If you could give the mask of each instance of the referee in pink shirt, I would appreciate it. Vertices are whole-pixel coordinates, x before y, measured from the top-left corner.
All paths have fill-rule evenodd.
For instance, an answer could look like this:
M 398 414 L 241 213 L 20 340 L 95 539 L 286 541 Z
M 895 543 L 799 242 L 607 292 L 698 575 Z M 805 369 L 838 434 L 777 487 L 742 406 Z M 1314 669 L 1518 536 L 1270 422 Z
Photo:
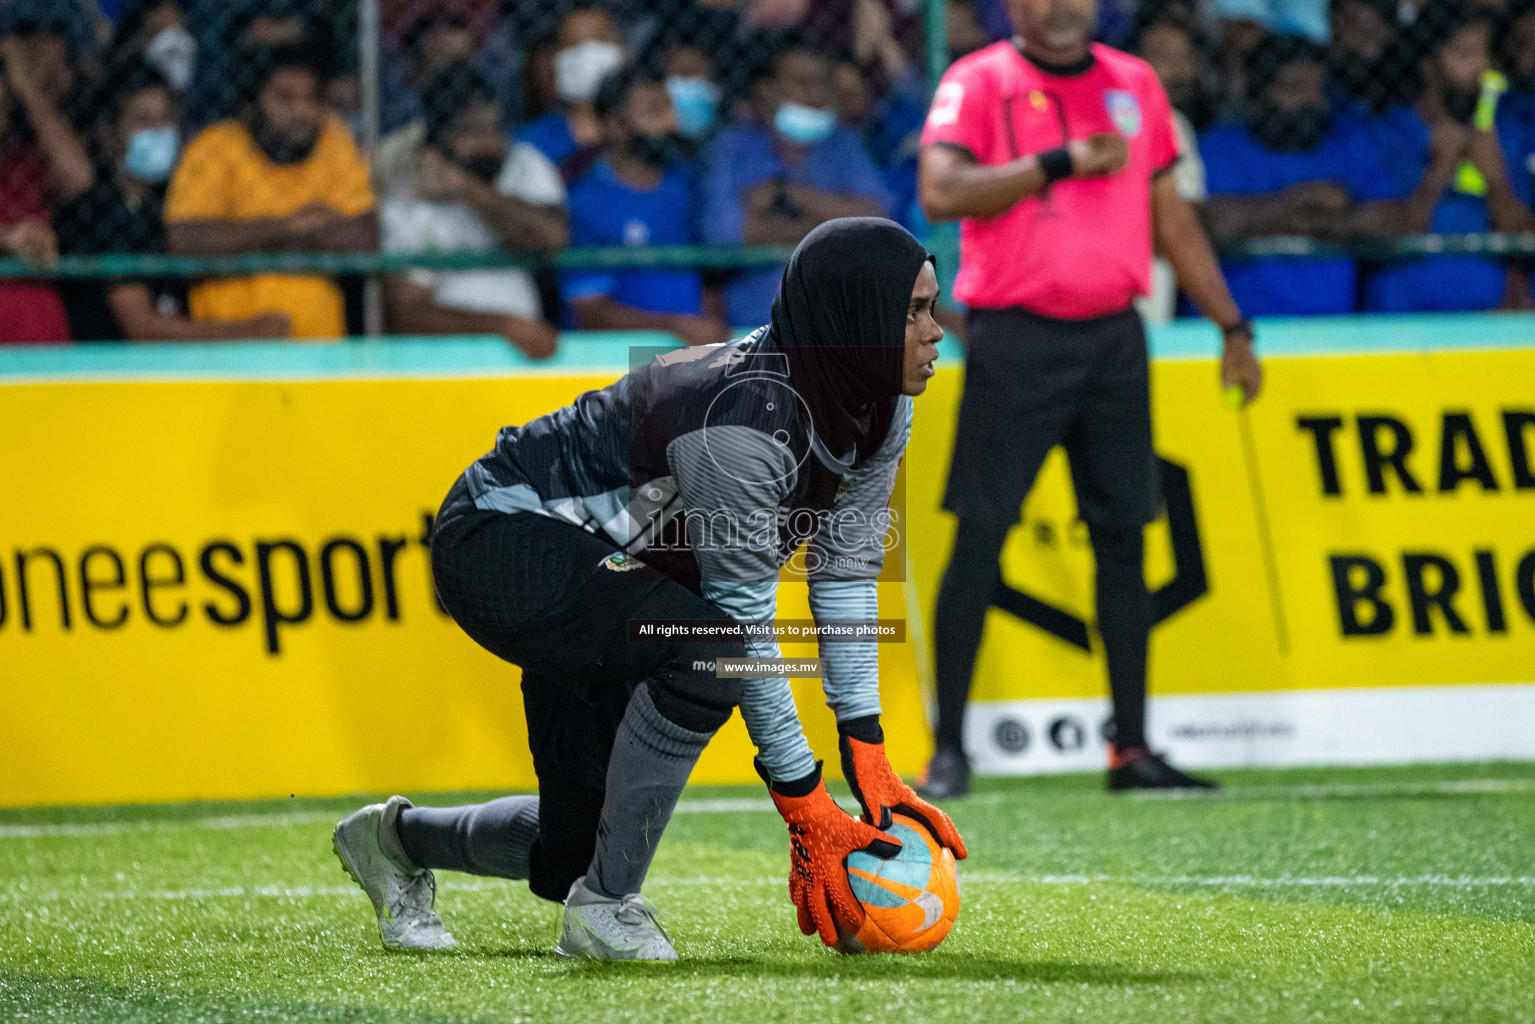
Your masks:
M 924 786 L 934 798 L 966 794 L 970 773 L 962 742 L 964 713 L 986 612 L 1000 580 L 999 555 L 1049 448 L 1064 444 L 1097 563 L 1097 621 L 1109 672 L 1114 714 L 1108 781 L 1110 789 L 1209 787 L 1215 784 L 1184 774 L 1147 748 L 1145 736 L 1146 667 L 1152 607 L 1143 574 L 1143 526 L 1155 517 L 1158 491 L 1151 425 L 1147 346 L 1133 299 L 1148 290 L 1153 248 L 1169 260 L 1180 286 L 1222 330 L 1225 341 L 1219 376 L 1251 401 L 1262 385 L 1250 327 L 1231 297 L 1194 209 L 1178 194 L 1170 171 L 1179 157 L 1168 99 L 1149 65 L 1137 58 L 1091 41 L 1099 0 L 1009 0 L 1018 36 L 969 55 L 951 66 L 937 89 L 922 138 L 918 195 L 930 220 L 961 219 L 961 261 L 953 293 L 969 307 L 965 385 L 944 507 L 959 517 L 954 549 L 940 589 L 935 626 L 938 701 L 937 746 Z

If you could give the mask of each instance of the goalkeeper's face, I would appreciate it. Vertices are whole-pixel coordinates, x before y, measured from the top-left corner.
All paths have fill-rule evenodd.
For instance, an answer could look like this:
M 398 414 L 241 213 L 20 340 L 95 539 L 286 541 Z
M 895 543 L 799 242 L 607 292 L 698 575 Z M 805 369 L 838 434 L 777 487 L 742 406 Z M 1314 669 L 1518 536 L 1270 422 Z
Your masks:
M 935 373 L 934 364 L 938 355 L 937 343 L 942 339 L 944 332 L 934 317 L 939 290 L 933 263 L 925 260 L 914 284 L 907 311 L 905 332 L 902 393 L 911 396 L 919 395 L 926 389 L 928 379 Z

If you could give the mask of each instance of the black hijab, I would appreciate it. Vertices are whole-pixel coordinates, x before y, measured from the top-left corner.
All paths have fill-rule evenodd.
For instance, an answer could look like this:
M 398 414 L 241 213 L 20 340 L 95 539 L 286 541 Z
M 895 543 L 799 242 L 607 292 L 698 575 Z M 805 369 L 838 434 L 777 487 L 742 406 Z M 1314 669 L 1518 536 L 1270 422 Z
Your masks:
M 787 355 L 792 386 L 809 408 L 814 432 L 834 458 L 843 459 L 853 452 L 856 465 L 873 453 L 888 433 L 903 386 L 905 323 L 912 290 L 923 263 L 932 259 L 921 244 L 900 225 L 882 218 L 842 218 L 823 223 L 803 238 L 790 257 L 771 311 L 770 342 Z

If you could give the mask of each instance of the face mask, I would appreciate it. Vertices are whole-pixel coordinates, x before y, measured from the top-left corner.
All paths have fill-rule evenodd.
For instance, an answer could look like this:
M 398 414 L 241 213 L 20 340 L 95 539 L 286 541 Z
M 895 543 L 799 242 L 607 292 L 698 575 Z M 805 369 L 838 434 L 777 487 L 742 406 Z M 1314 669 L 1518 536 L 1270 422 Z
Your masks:
M 159 128 L 139 130 L 131 136 L 124 161 L 124 168 L 136 178 L 149 184 L 161 184 L 168 180 L 175 163 L 179 149 L 179 132 L 173 125 Z
M 791 143 L 803 146 L 813 145 L 829 137 L 836 128 L 837 118 L 834 110 L 827 108 L 816 108 L 793 102 L 785 102 L 779 104 L 774 117 L 774 126 L 778 133 Z
M 1471 125 L 1481 96 L 1481 89 L 1479 85 L 1467 87 L 1448 85 L 1441 90 L 1441 97 L 1446 113 L 1455 121 L 1464 125 Z
M 554 62 L 556 93 L 567 102 L 584 102 L 593 99 L 604 77 L 621 66 L 624 51 L 618 45 L 610 42 L 591 40 L 563 49 L 556 54 Z
M 158 33 L 147 46 L 144 54 L 146 61 L 160 71 L 175 91 L 184 92 L 190 83 L 194 71 L 197 53 L 197 42 L 187 31 L 179 26 L 170 26 Z
M 706 79 L 694 77 L 667 77 L 665 84 L 675 110 L 680 132 L 685 138 L 694 139 L 701 137 L 713 126 L 720 97 L 720 88 Z
M 500 174 L 506 159 L 503 154 L 479 154 L 465 158 L 455 158 L 453 162 L 468 173 L 482 181 L 488 184 L 496 181 Z
M 1324 105 L 1290 110 L 1267 108 L 1260 110 L 1253 124 L 1253 132 L 1265 146 L 1274 151 L 1310 151 L 1320 144 L 1330 128 L 1330 112 Z
M 682 138 L 674 134 L 649 135 L 634 133 L 629 136 L 628 149 L 633 156 L 654 168 L 663 170 L 680 161 L 685 156 L 685 147 Z

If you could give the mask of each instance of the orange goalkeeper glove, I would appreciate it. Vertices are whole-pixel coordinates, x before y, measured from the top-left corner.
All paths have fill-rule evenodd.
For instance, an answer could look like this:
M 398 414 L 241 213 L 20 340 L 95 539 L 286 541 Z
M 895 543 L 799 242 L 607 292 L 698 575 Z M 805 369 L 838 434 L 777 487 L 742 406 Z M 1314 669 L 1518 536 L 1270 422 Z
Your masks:
M 865 920 L 864 910 L 851 891 L 845 862 L 849 853 L 859 849 L 887 859 L 900 853 L 900 843 L 848 814 L 829 796 L 821 777 L 821 763 L 812 775 L 792 783 L 775 783 L 768 778 L 760 763 L 756 767 L 767 783 L 774 803 L 787 825 L 791 842 L 790 897 L 796 906 L 800 931 L 807 936 L 818 932 L 826 946 L 837 946 L 840 927 L 843 933 L 855 933 Z
M 844 775 L 864 811 L 863 820 L 868 824 L 882 829 L 890 827 L 893 813 L 901 813 L 922 822 L 940 845 L 950 850 L 957 859 L 964 860 L 967 855 L 965 844 L 948 815 L 920 798 L 890 767 L 884 748 L 883 732 L 875 715 L 839 724 L 839 744 Z

